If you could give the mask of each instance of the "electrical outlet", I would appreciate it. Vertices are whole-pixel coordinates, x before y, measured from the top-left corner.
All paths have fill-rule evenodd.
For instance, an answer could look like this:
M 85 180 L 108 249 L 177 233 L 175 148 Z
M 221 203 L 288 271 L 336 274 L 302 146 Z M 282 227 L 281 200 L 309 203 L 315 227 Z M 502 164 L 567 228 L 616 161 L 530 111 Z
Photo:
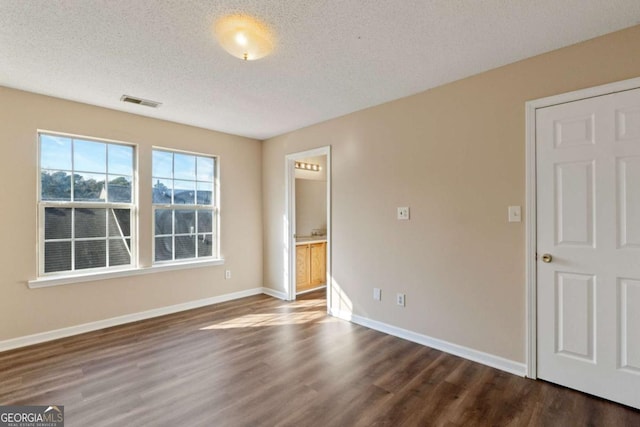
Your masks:
M 231 279 L 231 270 L 225 270 L 225 279 Z
M 409 220 L 410 216 L 410 211 L 409 207 L 398 207 L 397 210 L 397 219 L 400 220 Z
M 396 299 L 397 305 L 404 307 L 405 305 L 405 294 L 401 293 L 398 293 L 397 296 L 397 301 Z
M 373 299 L 379 301 L 381 301 L 381 289 L 379 288 L 374 288 L 373 291 Z

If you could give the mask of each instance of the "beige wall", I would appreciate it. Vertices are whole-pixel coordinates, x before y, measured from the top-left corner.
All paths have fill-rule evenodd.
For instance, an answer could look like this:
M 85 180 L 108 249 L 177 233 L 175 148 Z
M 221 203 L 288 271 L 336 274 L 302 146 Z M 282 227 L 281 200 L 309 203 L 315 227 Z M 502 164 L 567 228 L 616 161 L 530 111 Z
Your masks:
M 0 225 L 0 341 L 8 339 L 142 311 L 220 295 L 262 286 L 261 145 L 259 141 L 148 118 L 0 87 L 0 140 L 3 150 L 0 165 L 2 211 Z M 153 145 L 219 155 L 221 168 L 221 252 L 225 259 L 225 265 L 168 272 L 30 290 L 25 282 L 36 277 L 36 241 L 37 129 L 42 129 L 129 142 L 138 144 L 139 162 L 140 212 L 139 216 L 140 260 L 143 267 L 151 264 L 151 151 Z M 224 269 L 232 269 L 232 279 L 224 280 Z
M 525 225 L 507 222 L 507 205 L 525 205 L 525 101 L 640 76 L 640 25 L 613 34 L 496 69 L 428 91 L 270 139 L 263 144 L 264 268 L 266 285 L 284 292 L 283 271 L 284 155 L 330 144 L 332 148 L 332 253 L 334 289 L 342 289 L 342 298 L 335 298 L 340 309 L 352 309 L 355 314 L 520 362 L 525 361 Z M 411 221 L 395 220 L 397 206 L 411 206 Z M 396 306 L 393 296 L 397 292 L 406 293 L 406 308 Z M 372 300 L 372 287 L 383 289 L 383 301 Z

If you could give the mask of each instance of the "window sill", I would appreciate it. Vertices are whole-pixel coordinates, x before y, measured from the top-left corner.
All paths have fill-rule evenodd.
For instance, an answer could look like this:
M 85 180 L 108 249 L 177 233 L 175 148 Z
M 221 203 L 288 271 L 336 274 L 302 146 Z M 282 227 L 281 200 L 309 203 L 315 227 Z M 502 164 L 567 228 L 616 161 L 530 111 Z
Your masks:
M 157 273 L 167 271 L 179 270 L 213 266 L 224 265 L 224 259 L 214 259 L 155 265 L 149 267 L 125 269 L 121 270 L 102 272 L 90 273 L 79 275 L 49 276 L 43 277 L 33 280 L 27 282 L 29 288 L 39 288 L 85 282 L 118 278 Z

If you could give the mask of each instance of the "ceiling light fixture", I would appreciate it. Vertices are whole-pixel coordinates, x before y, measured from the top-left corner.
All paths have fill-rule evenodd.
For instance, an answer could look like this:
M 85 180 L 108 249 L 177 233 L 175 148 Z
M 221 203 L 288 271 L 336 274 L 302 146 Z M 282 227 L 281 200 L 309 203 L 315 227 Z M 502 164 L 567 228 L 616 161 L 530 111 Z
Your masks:
M 271 53 L 273 49 L 273 35 L 266 24 L 256 18 L 242 14 L 234 14 L 222 18 L 217 21 L 215 25 L 215 34 L 223 48 L 230 54 L 235 57 L 245 60 L 257 60 Z

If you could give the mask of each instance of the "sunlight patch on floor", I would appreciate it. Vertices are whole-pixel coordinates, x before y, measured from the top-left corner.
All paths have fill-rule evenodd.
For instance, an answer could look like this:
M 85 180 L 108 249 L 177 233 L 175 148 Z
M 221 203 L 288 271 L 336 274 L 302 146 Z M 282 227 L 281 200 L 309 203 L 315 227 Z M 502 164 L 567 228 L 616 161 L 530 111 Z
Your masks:
M 326 313 L 317 311 L 318 312 L 284 313 L 259 313 L 246 315 L 217 324 L 213 324 L 205 327 L 200 328 L 200 330 L 232 329 L 241 328 L 291 325 L 322 321 L 328 317 Z
M 304 300 L 297 300 L 294 302 L 281 305 L 276 308 L 292 308 L 290 307 L 296 308 L 303 307 L 301 308 L 312 307 L 318 307 L 323 310 L 326 306 L 326 299 L 306 299 Z

